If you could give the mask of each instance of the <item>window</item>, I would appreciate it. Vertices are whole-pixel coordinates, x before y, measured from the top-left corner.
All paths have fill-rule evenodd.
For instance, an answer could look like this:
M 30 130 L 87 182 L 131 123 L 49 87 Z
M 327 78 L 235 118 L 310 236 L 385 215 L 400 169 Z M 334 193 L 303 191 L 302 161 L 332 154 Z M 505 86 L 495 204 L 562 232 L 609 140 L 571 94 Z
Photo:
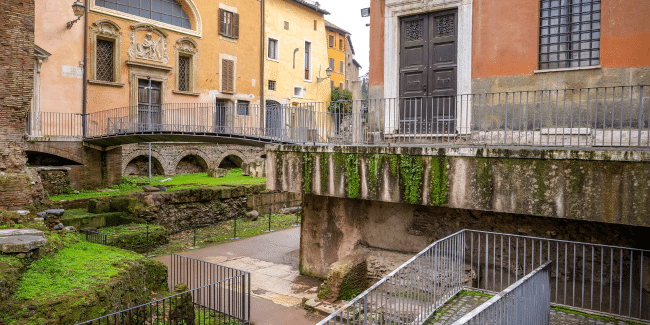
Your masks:
M 114 42 L 106 40 L 97 39 L 96 48 L 96 80 L 111 82 L 114 82 Z
M 329 66 L 332 71 L 334 70 L 334 58 L 330 58 L 329 61 Z
M 330 80 L 330 85 L 331 89 L 334 89 L 334 81 L 332 80 Z
M 300 98 L 304 97 L 303 96 L 303 87 L 299 86 L 294 86 L 293 91 L 293 97 Z
M 342 39 L 339 39 L 339 50 L 343 50 L 343 43 Z
M 599 64 L 600 44 L 600 0 L 541 0 L 540 27 L 539 69 L 553 69 L 592 66 Z
M 223 59 L 222 62 L 222 92 L 227 93 L 234 93 L 234 61 Z
M 339 85 L 339 89 L 343 89 L 343 83 L 340 83 Z
M 278 54 L 278 41 L 277 39 L 269 38 L 268 43 L 267 58 L 271 60 L 275 60 L 277 61 L 279 57 Z
M 239 38 L 239 15 L 235 13 L 230 12 L 223 9 L 219 9 L 219 34 L 228 37 L 235 38 Z
M 191 84 L 190 76 L 191 66 L 191 58 L 187 56 L 178 55 L 178 90 L 183 91 L 191 91 L 190 83 Z
M 314 31 L 317 31 L 317 20 L 314 20 Z
M 344 62 L 342 61 L 340 61 L 340 73 L 343 73 L 344 72 L 343 68 L 344 70 Z
M 174 0 L 132 0 L 128 1 L 122 0 L 95 0 L 95 5 L 149 19 L 184 28 L 191 29 L 191 25 L 187 15 L 181 6 Z
M 272 80 L 268 80 L 268 90 L 270 90 L 275 91 L 276 89 L 276 81 Z
M 249 112 L 250 102 L 248 101 L 239 100 L 237 103 L 237 114 L 239 115 L 243 115 L 248 116 L 249 114 Z
M 330 35 L 329 38 L 329 47 L 334 47 L 334 36 Z
M 311 72 L 310 68 L 311 64 L 311 43 L 306 41 L 305 44 L 305 80 L 311 80 Z
M 288 21 L 284 21 L 284 28 L 285 30 L 289 30 L 290 26 Z

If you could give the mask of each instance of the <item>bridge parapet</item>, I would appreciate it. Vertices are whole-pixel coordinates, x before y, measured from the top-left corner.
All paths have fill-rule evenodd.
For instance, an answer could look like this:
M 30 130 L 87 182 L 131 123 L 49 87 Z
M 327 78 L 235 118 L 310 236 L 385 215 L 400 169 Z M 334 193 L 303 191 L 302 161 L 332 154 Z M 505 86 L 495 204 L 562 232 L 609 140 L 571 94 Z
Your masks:
M 650 151 L 640 150 L 633 151 L 608 148 L 596 149 L 576 149 L 472 147 L 353 147 L 278 145 L 267 147 L 267 189 L 325 196 L 476 210 L 521 214 L 642 226 L 650 227 Z

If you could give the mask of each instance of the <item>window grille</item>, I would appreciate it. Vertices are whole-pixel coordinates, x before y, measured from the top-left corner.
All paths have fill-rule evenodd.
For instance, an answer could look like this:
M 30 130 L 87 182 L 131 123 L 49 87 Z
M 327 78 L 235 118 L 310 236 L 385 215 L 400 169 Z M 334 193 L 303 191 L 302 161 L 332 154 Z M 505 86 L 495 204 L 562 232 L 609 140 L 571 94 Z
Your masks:
M 234 61 L 230 60 L 222 60 L 222 91 L 228 93 L 234 93 Z
M 223 9 L 219 9 L 219 34 L 225 36 L 233 38 L 239 38 L 239 15 L 235 13 L 230 12 Z
M 275 91 L 276 89 L 276 81 L 272 80 L 268 80 L 268 90 L 272 90 Z
M 95 5 L 106 8 L 161 22 L 188 29 L 191 29 L 190 21 L 186 13 L 178 2 L 174 0 L 95 0 Z
M 178 79 L 179 77 L 178 86 L 178 90 L 183 91 L 190 91 L 190 58 L 185 56 L 178 56 Z
M 599 64 L 600 48 L 600 24 L 601 0 L 541 0 L 540 19 L 539 69 L 551 69 L 593 66 Z
M 239 115 L 243 115 L 247 116 L 249 115 L 249 111 L 250 103 L 249 101 L 241 101 L 241 100 L 237 102 L 237 114 Z
M 96 79 L 103 81 L 114 82 L 114 42 L 105 40 L 97 39 L 96 46 Z

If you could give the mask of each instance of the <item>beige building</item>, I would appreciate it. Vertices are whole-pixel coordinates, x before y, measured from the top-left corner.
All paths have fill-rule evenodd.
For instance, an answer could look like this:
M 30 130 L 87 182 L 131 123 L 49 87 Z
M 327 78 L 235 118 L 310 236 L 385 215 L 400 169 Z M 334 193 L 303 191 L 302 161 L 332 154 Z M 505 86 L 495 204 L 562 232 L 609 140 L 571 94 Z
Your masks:
M 353 96 L 353 100 L 358 100 L 362 99 L 361 94 L 361 82 L 359 79 L 359 71 L 361 68 L 361 66 L 354 58 L 355 53 L 350 34 L 348 34 L 346 38 L 347 45 L 346 48 L 346 62 L 345 83 L 346 89 L 350 90 Z

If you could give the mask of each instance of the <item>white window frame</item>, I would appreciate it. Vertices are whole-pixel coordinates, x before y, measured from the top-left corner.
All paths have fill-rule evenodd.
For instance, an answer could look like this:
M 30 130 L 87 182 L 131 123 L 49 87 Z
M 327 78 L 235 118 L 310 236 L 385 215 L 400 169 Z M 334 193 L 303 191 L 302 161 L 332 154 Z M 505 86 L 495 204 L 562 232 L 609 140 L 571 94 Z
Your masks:
M 267 52 L 266 56 L 267 60 L 273 61 L 275 62 L 279 62 L 279 59 L 280 55 L 279 51 L 280 45 L 279 47 L 280 42 L 278 38 L 272 36 L 268 36 L 267 38 L 267 42 L 266 51 Z M 271 58 L 269 55 L 269 50 L 268 52 L 270 42 L 271 40 L 275 41 L 275 50 L 276 58 Z
M 303 55 L 305 54 L 305 50 L 304 46 L 306 42 L 310 44 L 309 59 L 309 79 L 305 78 L 304 81 L 307 82 L 312 82 L 313 70 L 314 70 L 313 59 L 313 54 L 314 48 L 313 44 L 314 44 L 311 40 L 307 39 L 304 39 L 303 46 Z M 303 60 L 303 79 L 304 77 L 304 69 L 306 69 L 306 67 L 304 67 L 304 63 L 305 61 Z
M 293 87 L 292 97 L 295 98 L 303 98 L 304 96 L 305 90 L 303 86 L 295 85 Z M 296 89 L 300 89 L 300 95 L 296 95 Z

